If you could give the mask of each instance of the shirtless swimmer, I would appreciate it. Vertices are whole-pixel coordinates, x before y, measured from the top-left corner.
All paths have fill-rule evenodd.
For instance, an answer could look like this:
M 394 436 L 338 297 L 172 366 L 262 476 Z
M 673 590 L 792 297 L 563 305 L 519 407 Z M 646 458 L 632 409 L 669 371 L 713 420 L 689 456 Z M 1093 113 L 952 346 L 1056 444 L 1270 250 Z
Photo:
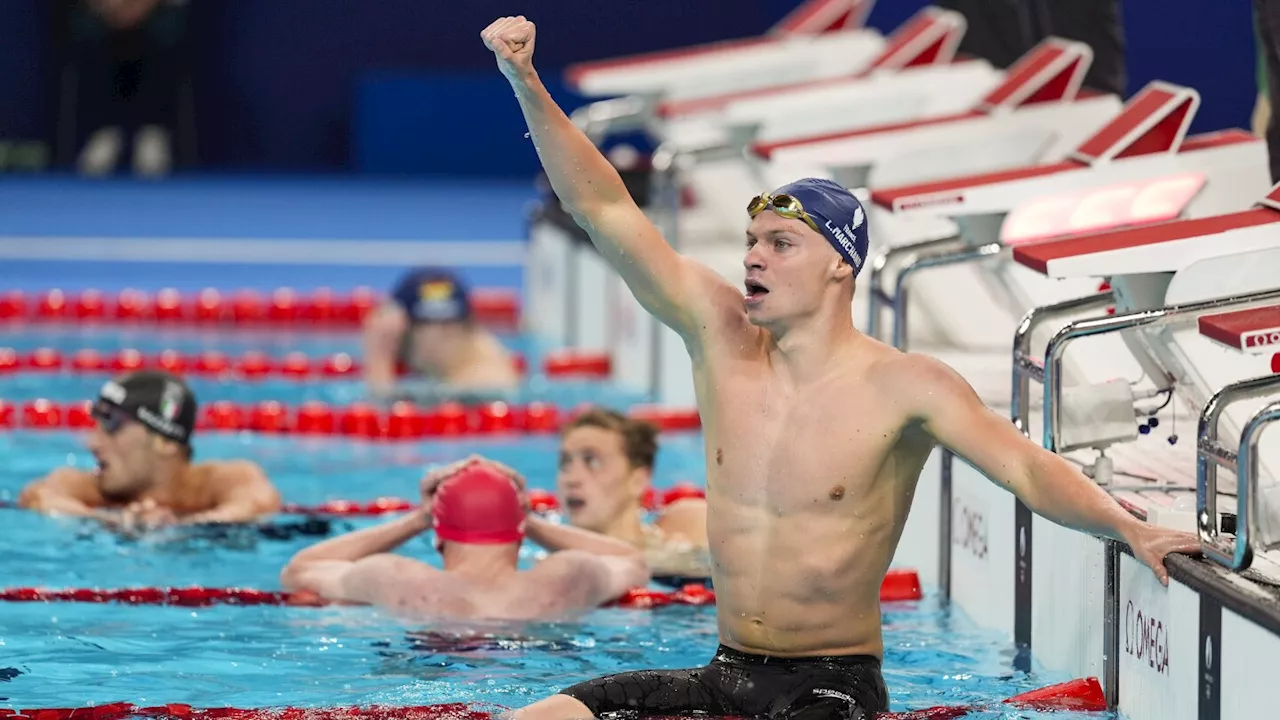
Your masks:
M 555 104 L 532 67 L 536 27 L 522 16 L 498 19 L 481 33 L 518 98 L 534 143 L 555 192 L 645 309 L 681 336 L 690 355 L 705 439 L 709 536 L 720 646 L 710 665 L 697 669 L 630 672 L 581 683 L 514 713 L 520 720 L 584 718 L 620 711 L 670 715 L 688 711 L 770 718 L 865 718 L 888 707 L 880 666 L 883 650 L 878 592 L 902 532 L 921 468 L 936 443 L 948 447 L 1044 517 L 1068 527 L 1120 540 L 1166 584 L 1165 555 L 1200 550 L 1195 536 L 1146 525 L 1130 515 L 1072 465 L 1022 436 L 1009 421 L 990 410 L 955 371 L 932 357 L 901 352 L 857 332 L 850 317 L 855 278 L 866 257 L 867 227 L 860 203 L 844 188 L 825 180 L 804 179 L 752 200 L 745 258 L 746 296 L 708 268 L 678 255 L 633 202 L 616 171 Z

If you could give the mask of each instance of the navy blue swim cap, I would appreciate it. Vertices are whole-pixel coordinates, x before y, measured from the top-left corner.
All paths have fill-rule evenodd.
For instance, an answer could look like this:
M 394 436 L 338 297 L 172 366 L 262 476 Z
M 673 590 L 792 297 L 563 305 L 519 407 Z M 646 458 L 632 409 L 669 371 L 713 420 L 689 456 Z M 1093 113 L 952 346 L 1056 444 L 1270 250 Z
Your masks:
M 869 241 L 868 228 L 865 210 L 854 194 L 834 181 L 818 178 L 805 178 L 777 188 L 772 194 L 776 196 L 781 194 L 790 195 L 800 202 L 806 214 L 812 218 L 818 229 L 836 250 L 853 268 L 856 277 L 864 265 L 867 257 Z
M 416 268 L 407 273 L 393 289 L 392 297 L 407 313 L 412 323 L 449 322 L 461 321 L 470 317 L 469 293 L 464 283 L 454 274 L 446 270 L 437 268 Z

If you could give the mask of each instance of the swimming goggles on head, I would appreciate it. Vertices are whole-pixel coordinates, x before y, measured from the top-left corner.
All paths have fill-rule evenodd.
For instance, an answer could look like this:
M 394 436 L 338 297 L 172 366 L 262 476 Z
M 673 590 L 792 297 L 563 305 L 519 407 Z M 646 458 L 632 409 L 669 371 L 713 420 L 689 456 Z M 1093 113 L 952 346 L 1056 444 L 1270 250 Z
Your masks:
M 785 194 L 779 194 L 773 197 L 766 193 L 754 197 L 750 202 L 747 209 L 751 218 L 755 217 L 764 210 L 770 207 L 779 215 L 785 218 L 802 220 L 816 232 L 822 233 L 816 222 L 807 214 L 799 200 L 793 196 Z
M 112 435 L 116 434 L 132 417 L 123 409 L 100 399 L 94 403 L 91 409 L 91 415 L 100 425 L 105 433 Z

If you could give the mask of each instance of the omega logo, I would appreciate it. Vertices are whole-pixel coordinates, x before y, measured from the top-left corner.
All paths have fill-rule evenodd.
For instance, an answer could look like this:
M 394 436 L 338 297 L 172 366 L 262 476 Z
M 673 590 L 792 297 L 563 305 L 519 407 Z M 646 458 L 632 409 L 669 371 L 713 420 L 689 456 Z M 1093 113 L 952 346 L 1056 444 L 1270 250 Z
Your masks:
M 1257 348 L 1266 347 L 1272 345 L 1280 344 L 1280 328 L 1273 329 L 1254 331 L 1243 334 L 1243 345 L 1247 348 Z
M 967 550 L 979 559 L 986 559 L 988 552 L 988 534 L 986 517 L 982 512 L 963 503 L 960 499 L 956 498 L 953 502 L 953 543 L 958 546 Z
M 1168 632 L 1162 621 L 1144 612 L 1129 600 L 1125 613 L 1125 652 L 1140 662 L 1144 661 L 1159 674 L 1168 674 L 1169 661 Z

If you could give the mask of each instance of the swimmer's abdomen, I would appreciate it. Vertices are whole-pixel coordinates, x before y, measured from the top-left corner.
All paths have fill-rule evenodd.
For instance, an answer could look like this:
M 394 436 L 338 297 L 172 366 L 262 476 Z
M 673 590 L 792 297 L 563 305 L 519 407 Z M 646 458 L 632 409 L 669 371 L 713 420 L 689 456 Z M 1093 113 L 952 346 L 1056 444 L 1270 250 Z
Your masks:
M 711 543 L 719 549 L 714 579 L 720 630 L 739 647 L 790 655 L 813 654 L 840 648 L 872 654 L 880 653 L 879 587 L 892 554 L 892 522 L 825 508 L 811 512 L 796 512 L 783 519 L 750 509 L 720 514 L 709 528 Z

